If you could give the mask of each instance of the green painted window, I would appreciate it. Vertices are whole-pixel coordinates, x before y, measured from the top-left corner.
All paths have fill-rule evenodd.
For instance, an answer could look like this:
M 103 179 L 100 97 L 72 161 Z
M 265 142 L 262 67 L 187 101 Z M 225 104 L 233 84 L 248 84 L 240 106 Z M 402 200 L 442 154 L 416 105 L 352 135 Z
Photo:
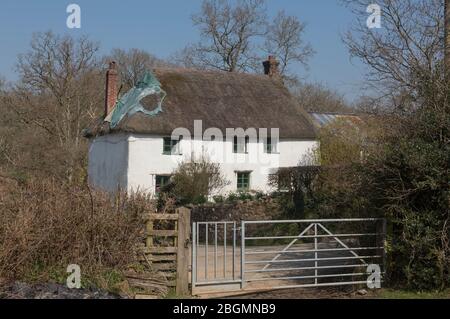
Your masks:
M 157 175 L 156 178 L 156 186 L 155 188 L 156 194 L 159 194 L 161 190 L 161 188 L 167 185 L 170 181 L 171 176 L 165 175 Z
M 249 138 L 247 135 L 245 138 L 236 136 L 234 137 L 233 146 L 233 153 L 239 153 L 244 154 L 248 153 L 248 148 Z
M 163 154 L 166 155 L 180 155 L 179 142 L 181 141 L 177 140 L 173 140 L 169 137 L 165 138 L 164 137 L 163 150 Z
M 270 154 L 274 154 L 278 153 L 278 145 L 275 139 L 270 138 L 266 138 L 268 139 L 265 142 L 265 153 Z
M 237 175 L 237 190 L 240 191 L 248 191 L 250 188 L 250 173 L 248 172 L 238 172 Z

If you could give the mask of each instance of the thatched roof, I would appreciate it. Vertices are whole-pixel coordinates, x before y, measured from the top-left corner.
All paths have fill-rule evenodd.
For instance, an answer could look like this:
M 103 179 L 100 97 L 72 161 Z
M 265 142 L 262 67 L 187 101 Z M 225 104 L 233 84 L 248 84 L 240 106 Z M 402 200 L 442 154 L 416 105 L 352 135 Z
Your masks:
M 182 127 L 188 129 L 193 132 L 194 120 L 203 120 L 203 130 L 213 127 L 221 129 L 225 135 L 226 128 L 267 128 L 270 132 L 270 128 L 280 128 L 280 138 L 307 139 L 314 139 L 316 135 L 313 125 L 308 115 L 301 106 L 290 94 L 281 81 L 266 75 L 258 75 L 210 71 L 202 71 L 186 69 L 154 69 L 153 73 L 161 83 L 163 90 L 167 92 L 167 96 L 162 106 L 163 112 L 153 117 L 138 113 L 125 117 L 112 131 L 102 119 L 85 131 L 85 136 L 89 137 L 116 132 L 124 132 L 163 135 L 171 135 L 174 129 Z M 155 97 L 150 97 L 143 100 L 142 104 L 150 110 L 155 108 Z

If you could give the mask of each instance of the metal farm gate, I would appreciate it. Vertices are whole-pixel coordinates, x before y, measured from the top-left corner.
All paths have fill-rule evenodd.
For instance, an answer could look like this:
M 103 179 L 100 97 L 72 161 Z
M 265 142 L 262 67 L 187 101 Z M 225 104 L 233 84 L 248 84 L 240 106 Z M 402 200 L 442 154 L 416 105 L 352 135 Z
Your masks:
M 382 219 L 324 219 L 318 220 L 243 221 L 239 222 L 201 222 L 192 224 L 192 289 L 194 294 L 201 293 L 241 290 L 278 289 L 304 287 L 318 287 L 367 284 L 368 266 L 373 265 L 379 266 L 381 277 L 384 273 L 386 221 Z

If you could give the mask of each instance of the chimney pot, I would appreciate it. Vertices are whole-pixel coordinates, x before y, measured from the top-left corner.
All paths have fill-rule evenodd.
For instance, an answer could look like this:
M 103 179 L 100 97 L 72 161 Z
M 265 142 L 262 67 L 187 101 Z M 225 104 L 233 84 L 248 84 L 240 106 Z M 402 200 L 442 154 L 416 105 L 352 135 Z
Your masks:
M 277 61 L 275 56 L 271 55 L 268 58 L 268 60 L 263 62 L 264 69 L 264 73 L 269 76 L 272 77 L 278 77 L 279 75 L 279 70 L 278 68 L 280 63 Z
M 106 73 L 105 104 L 105 117 L 107 117 L 111 112 L 115 106 L 117 101 L 117 96 L 118 94 L 117 89 L 118 73 L 116 69 L 116 62 L 113 61 L 109 63 L 109 67 Z

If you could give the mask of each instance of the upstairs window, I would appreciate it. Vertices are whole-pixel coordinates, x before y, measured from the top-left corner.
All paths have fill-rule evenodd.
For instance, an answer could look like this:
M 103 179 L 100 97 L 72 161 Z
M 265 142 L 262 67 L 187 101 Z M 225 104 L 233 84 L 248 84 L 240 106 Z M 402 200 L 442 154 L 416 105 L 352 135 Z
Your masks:
M 240 191 L 249 191 L 250 189 L 250 172 L 237 172 L 237 190 Z
M 278 144 L 276 139 L 273 139 L 269 137 L 263 142 L 265 143 L 264 148 L 265 153 L 270 154 L 277 154 L 278 152 Z
M 248 152 L 249 137 L 247 135 L 244 139 L 244 137 L 239 137 L 235 136 L 234 138 L 233 145 L 233 153 L 242 154 L 247 154 Z
M 181 155 L 179 146 L 180 144 L 180 140 L 174 140 L 169 137 L 165 138 L 164 137 L 163 148 L 163 154 L 166 155 Z

